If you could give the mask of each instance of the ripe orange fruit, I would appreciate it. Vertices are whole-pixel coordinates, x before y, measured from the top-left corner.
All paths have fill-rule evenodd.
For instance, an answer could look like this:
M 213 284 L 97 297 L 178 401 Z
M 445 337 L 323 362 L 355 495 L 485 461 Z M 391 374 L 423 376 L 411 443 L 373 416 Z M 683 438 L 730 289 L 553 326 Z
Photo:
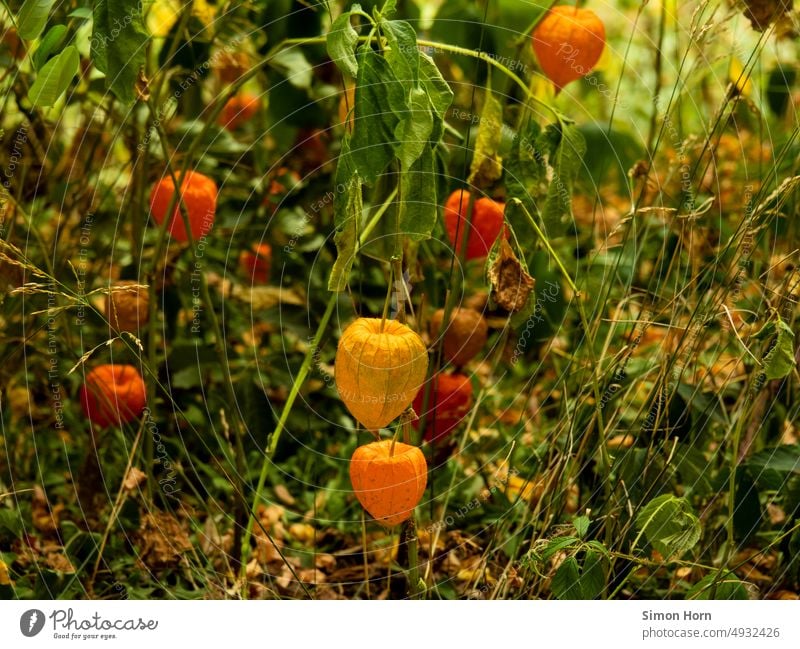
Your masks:
M 560 5 L 551 8 L 534 30 L 532 37 L 532 45 L 542 71 L 553 83 L 557 93 L 567 84 L 588 74 L 598 62 L 605 46 L 605 29 L 603 23 L 595 13 L 588 9 Z
M 243 274 L 254 284 L 266 284 L 268 281 L 271 267 L 272 253 L 272 248 L 267 242 L 259 244 L 253 244 L 250 250 L 243 250 L 239 257 L 239 266 Z
M 402 443 L 385 440 L 358 447 L 351 458 L 350 467 L 350 478 L 356 496 L 361 504 L 375 520 L 385 526 L 394 526 L 408 519 L 424 494 L 427 481 L 427 465 L 423 454 L 419 448 Z
M 474 204 L 471 225 L 467 220 L 467 215 L 469 203 L 469 192 L 463 189 L 452 192 L 446 203 L 444 213 L 445 227 L 449 238 L 454 247 L 456 255 L 460 253 L 465 232 L 469 229 L 465 256 L 467 260 L 485 258 L 503 228 L 504 220 L 503 216 L 505 204 L 485 197 L 477 199 Z
M 143 413 L 146 403 L 146 394 L 144 382 L 136 368 L 130 365 L 103 364 L 95 367 L 86 375 L 84 384 L 80 389 L 80 399 L 84 413 L 91 422 L 98 426 L 104 427 L 114 424 L 120 425 L 131 422 Z
M 428 362 L 427 350 L 420 336 L 407 326 L 396 321 L 377 318 L 358 318 L 346 328 L 339 341 L 335 363 L 335 381 L 341 398 L 350 412 L 366 429 L 375 430 L 384 427 L 401 414 L 411 403 L 426 377 Z
M 258 96 L 245 92 L 241 92 L 228 100 L 218 118 L 218 124 L 231 131 L 253 118 L 258 111 L 260 106 L 260 100 Z
M 449 361 L 458 366 L 463 366 L 475 357 L 481 350 L 486 342 L 488 334 L 488 323 L 482 315 L 473 309 L 457 307 L 453 309 L 450 315 L 450 325 L 446 328 L 443 341 L 443 355 Z M 430 324 L 430 334 L 433 339 L 437 339 L 440 333 L 444 316 L 444 309 L 439 309 L 433 314 Z
M 428 441 L 437 441 L 448 436 L 469 412 L 472 406 L 472 400 L 473 394 L 472 385 L 468 377 L 459 373 L 439 373 L 436 378 L 428 397 L 426 423 L 424 434 L 424 439 Z M 418 417 L 423 415 L 425 391 L 429 389 L 427 383 L 420 390 L 413 402 L 413 407 Z M 418 418 L 411 423 L 418 429 L 420 422 Z
M 138 282 L 125 280 L 117 283 L 110 290 L 105 302 L 105 315 L 112 327 L 117 330 L 135 333 L 148 321 L 149 294 L 146 288 L 138 286 Z
M 216 183 L 210 178 L 198 172 L 187 171 L 186 176 L 180 180 L 181 194 L 187 209 L 192 237 L 195 241 L 206 234 L 212 229 L 215 216 L 218 191 Z M 164 222 L 175 189 L 171 176 L 165 176 L 155 184 L 151 192 L 150 203 L 151 214 L 158 225 Z M 168 231 L 173 238 L 180 242 L 187 242 L 188 238 L 180 208 L 179 201 L 176 200 Z

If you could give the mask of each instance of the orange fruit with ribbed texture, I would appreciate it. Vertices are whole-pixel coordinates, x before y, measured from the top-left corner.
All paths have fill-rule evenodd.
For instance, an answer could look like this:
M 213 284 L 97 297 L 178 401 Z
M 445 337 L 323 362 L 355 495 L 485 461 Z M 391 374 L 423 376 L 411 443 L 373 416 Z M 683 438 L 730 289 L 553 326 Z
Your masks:
M 345 329 L 339 341 L 335 363 L 335 380 L 340 397 L 352 415 L 367 429 L 376 430 L 386 426 L 403 412 L 410 405 L 426 377 L 428 362 L 427 350 L 420 336 L 407 326 L 394 320 L 383 320 L 379 318 L 358 318 Z
M 444 215 L 445 229 L 452 244 L 456 255 L 460 254 L 463 240 L 469 230 L 466 247 L 465 258 L 468 260 L 485 258 L 503 228 L 505 204 L 485 197 L 475 200 L 471 220 L 467 220 L 470 195 L 466 190 L 455 190 L 449 197 L 445 205 Z
M 199 172 L 189 171 L 180 181 L 181 194 L 187 209 L 192 238 L 196 241 L 210 232 L 214 223 L 218 193 L 217 186 L 213 179 Z M 167 175 L 157 182 L 152 189 L 150 199 L 151 213 L 156 223 L 161 225 L 167 216 L 167 212 L 175 190 L 175 185 L 171 176 Z M 168 231 L 173 238 L 180 242 L 187 242 L 188 238 L 178 200 L 176 200 L 174 209 L 171 215 Z
M 141 415 L 146 405 L 146 393 L 144 381 L 136 368 L 130 365 L 104 364 L 95 367 L 86 374 L 84 385 L 80 389 L 80 398 L 83 410 L 88 419 L 98 426 L 105 427 L 113 424 L 120 425 L 131 422 Z
M 350 461 L 350 478 L 356 497 L 367 512 L 378 522 L 385 526 L 390 527 L 401 523 L 411 517 L 414 509 L 420 501 L 424 493 L 427 481 L 427 465 L 423 454 L 419 448 L 402 443 L 385 440 L 357 447 Z
M 557 93 L 568 83 L 586 76 L 594 68 L 601 56 L 605 45 L 605 28 L 599 17 L 589 9 L 559 5 L 551 8 L 534 30 L 532 37 L 532 45 L 542 71 L 553 83 Z
M 485 344 L 488 336 L 488 324 L 485 318 L 478 312 L 473 309 L 457 307 L 452 310 L 450 316 L 450 324 L 446 329 L 443 335 L 442 349 L 444 357 L 455 365 L 462 366 L 466 364 L 480 352 Z M 444 309 L 439 309 L 434 313 L 430 322 L 430 334 L 433 339 L 437 339 L 441 335 L 442 324 L 444 317 Z
M 136 334 L 148 320 L 149 296 L 147 288 L 134 281 L 124 280 L 112 286 L 109 293 L 106 297 L 105 308 L 105 314 L 112 328 L 119 331 L 125 331 Z
M 258 112 L 260 105 L 260 100 L 258 96 L 246 92 L 242 92 L 230 98 L 226 103 L 218 118 L 219 125 L 231 131 L 235 130 L 240 126 L 253 118 Z

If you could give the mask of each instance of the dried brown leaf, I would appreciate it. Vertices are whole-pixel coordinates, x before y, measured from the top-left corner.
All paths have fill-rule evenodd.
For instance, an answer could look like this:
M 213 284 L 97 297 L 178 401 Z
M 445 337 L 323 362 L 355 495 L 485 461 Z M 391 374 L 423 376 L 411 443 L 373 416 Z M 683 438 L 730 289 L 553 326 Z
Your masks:
M 488 272 L 488 278 L 492 288 L 492 298 L 497 305 L 510 312 L 520 311 L 524 308 L 535 285 L 535 281 L 524 268 L 507 241 L 503 238 L 500 243 L 500 249 L 497 257 Z

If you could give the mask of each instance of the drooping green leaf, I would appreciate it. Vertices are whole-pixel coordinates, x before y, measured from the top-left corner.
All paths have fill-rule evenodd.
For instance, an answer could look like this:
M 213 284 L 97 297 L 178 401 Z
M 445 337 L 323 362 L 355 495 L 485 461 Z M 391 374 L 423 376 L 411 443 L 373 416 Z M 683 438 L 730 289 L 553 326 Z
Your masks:
M 695 584 L 688 592 L 686 597 L 690 600 L 748 600 L 749 596 L 746 583 L 738 579 L 733 573 L 726 571 L 715 571 L 706 576 Z
M 778 318 L 777 323 L 777 337 L 771 349 L 764 358 L 764 370 L 766 379 L 770 380 L 784 378 L 790 374 L 794 368 L 795 364 L 794 351 L 794 333 L 788 325 L 782 320 Z
M 63 42 L 68 30 L 66 26 L 62 25 L 55 25 L 48 30 L 34 53 L 32 58 L 34 66 L 37 70 L 41 69 L 47 61 L 50 55 L 60 47 Z
M 579 543 L 579 539 L 571 536 L 567 536 L 565 537 L 556 537 L 550 540 L 541 554 L 541 560 L 545 562 L 549 561 L 556 554 Z
M 385 57 L 399 81 L 411 87 L 416 86 L 419 78 L 419 51 L 416 40 L 416 32 L 408 22 L 396 20 L 383 20 L 380 24 L 381 29 L 387 40 L 389 46 L 385 51 Z
M 426 143 L 421 155 L 409 168 L 401 167 L 399 214 L 399 222 L 400 232 L 411 239 L 417 241 L 429 238 L 437 220 L 438 211 L 437 186 L 435 171 L 435 159 L 430 144 Z
M 91 41 L 91 56 L 96 68 L 106 75 L 106 88 L 114 93 L 120 101 L 126 104 L 130 103 L 136 98 L 135 87 L 140 70 L 145 65 L 147 34 L 143 22 L 141 1 L 137 0 L 95 0 L 93 15 L 93 31 Z
M 502 176 L 502 160 L 498 152 L 502 138 L 503 116 L 502 106 L 492 93 L 487 91 L 480 119 L 468 180 L 469 184 L 481 189 L 485 189 L 495 183 Z
M 45 26 L 54 1 L 55 0 L 25 0 L 19 11 L 17 18 L 17 30 L 20 37 L 26 40 L 32 40 L 38 38 Z
M 585 141 L 577 127 L 572 124 L 547 126 L 552 136 L 558 142 L 553 153 L 549 158 L 552 174 L 545 201 L 542 211 L 542 219 L 548 235 L 553 236 L 563 235 L 569 222 L 572 218 L 572 192 L 575 179 L 581 167 L 582 158 L 586 148 Z
M 551 590 L 556 597 L 561 600 L 573 600 L 581 599 L 581 591 L 579 583 L 580 573 L 576 557 L 568 557 L 561 564 L 552 579 L 551 584 Z
M 652 546 L 667 559 L 672 557 L 679 556 L 696 545 L 700 538 L 702 529 L 699 521 L 688 502 L 671 494 L 664 494 L 653 499 L 642 509 L 636 518 L 636 526 Z
M 353 78 L 357 78 L 358 66 L 354 49 L 358 39 L 358 34 L 351 24 L 351 11 L 341 14 L 333 23 L 326 39 L 326 48 L 331 59 L 341 71 Z M 352 9 L 360 10 L 359 5 L 353 5 Z
M 28 98 L 34 106 L 43 107 L 53 106 L 59 98 L 63 94 L 78 71 L 80 59 L 77 49 L 73 46 L 68 46 L 57 56 L 51 59 L 43 66 L 29 90 Z
M 424 53 L 419 52 L 419 71 L 420 81 L 427 91 L 430 99 L 431 104 L 437 116 L 443 119 L 453 100 L 453 93 L 449 86 L 442 76 L 441 73 L 431 57 Z
M 568 557 L 559 567 L 551 582 L 551 590 L 556 597 L 561 600 L 588 600 L 595 599 L 601 595 L 605 587 L 606 579 L 606 561 L 602 555 L 591 550 L 587 550 L 581 566 L 575 556 Z
M 367 184 L 372 184 L 395 158 L 396 138 L 397 125 L 407 109 L 403 88 L 384 58 L 371 50 L 362 49 L 359 54 L 358 78 L 355 94 L 355 127 L 351 145 L 352 159 L 356 169 Z
M 334 239 L 337 250 L 337 258 L 332 269 L 328 285 L 328 290 L 338 292 L 345 289 L 356 254 L 359 226 L 363 210 L 362 197 L 362 184 L 359 176 L 354 167 L 349 148 L 349 142 L 345 138 L 337 167 L 334 206 L 334 220 L 336 231 Z
M 433 115 L 427 93 L 419 87 L 411 90 L 408 102 L 408 109 L 397 126 L 395 134 L 397 145 L 394 153 L 400 161 L 403 168 L 409 169 L 422 154 L 424 148 L 428 146 L 433 126 Z
M 592 551 L 587 550 L 583 560 L 582 573 L 579 580 L 581 595 L 581 599 L 588 600 L 597 598 L 602 594 L 606 584 L 606 561 L 602 554 Z

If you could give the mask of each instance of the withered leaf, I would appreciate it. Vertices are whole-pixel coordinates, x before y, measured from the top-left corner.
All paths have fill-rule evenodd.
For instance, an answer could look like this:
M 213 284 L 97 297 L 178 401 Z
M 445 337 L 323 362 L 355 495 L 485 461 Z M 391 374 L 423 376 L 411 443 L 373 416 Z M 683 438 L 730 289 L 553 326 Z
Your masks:
M 192 545 L 186 532 L 179 521 L 169 513 L 153 511 L 147 513 L 142 519 L 142 523 L 138 535 L 138 539 L 140 544 L 139 557 L 144 564 L 151 568 L 162 568 L 178 564 L 183 553 L 191 549 Z
M 529 274 L 516 256 L 506 239 L 501 239 L 499 253 L 488 272 L 488 278 L 492 288 L 491 296 L 495 303 L 502 308 L 510 312 L 517 312 L 524 308 L 535 285 L 535 280 Z

